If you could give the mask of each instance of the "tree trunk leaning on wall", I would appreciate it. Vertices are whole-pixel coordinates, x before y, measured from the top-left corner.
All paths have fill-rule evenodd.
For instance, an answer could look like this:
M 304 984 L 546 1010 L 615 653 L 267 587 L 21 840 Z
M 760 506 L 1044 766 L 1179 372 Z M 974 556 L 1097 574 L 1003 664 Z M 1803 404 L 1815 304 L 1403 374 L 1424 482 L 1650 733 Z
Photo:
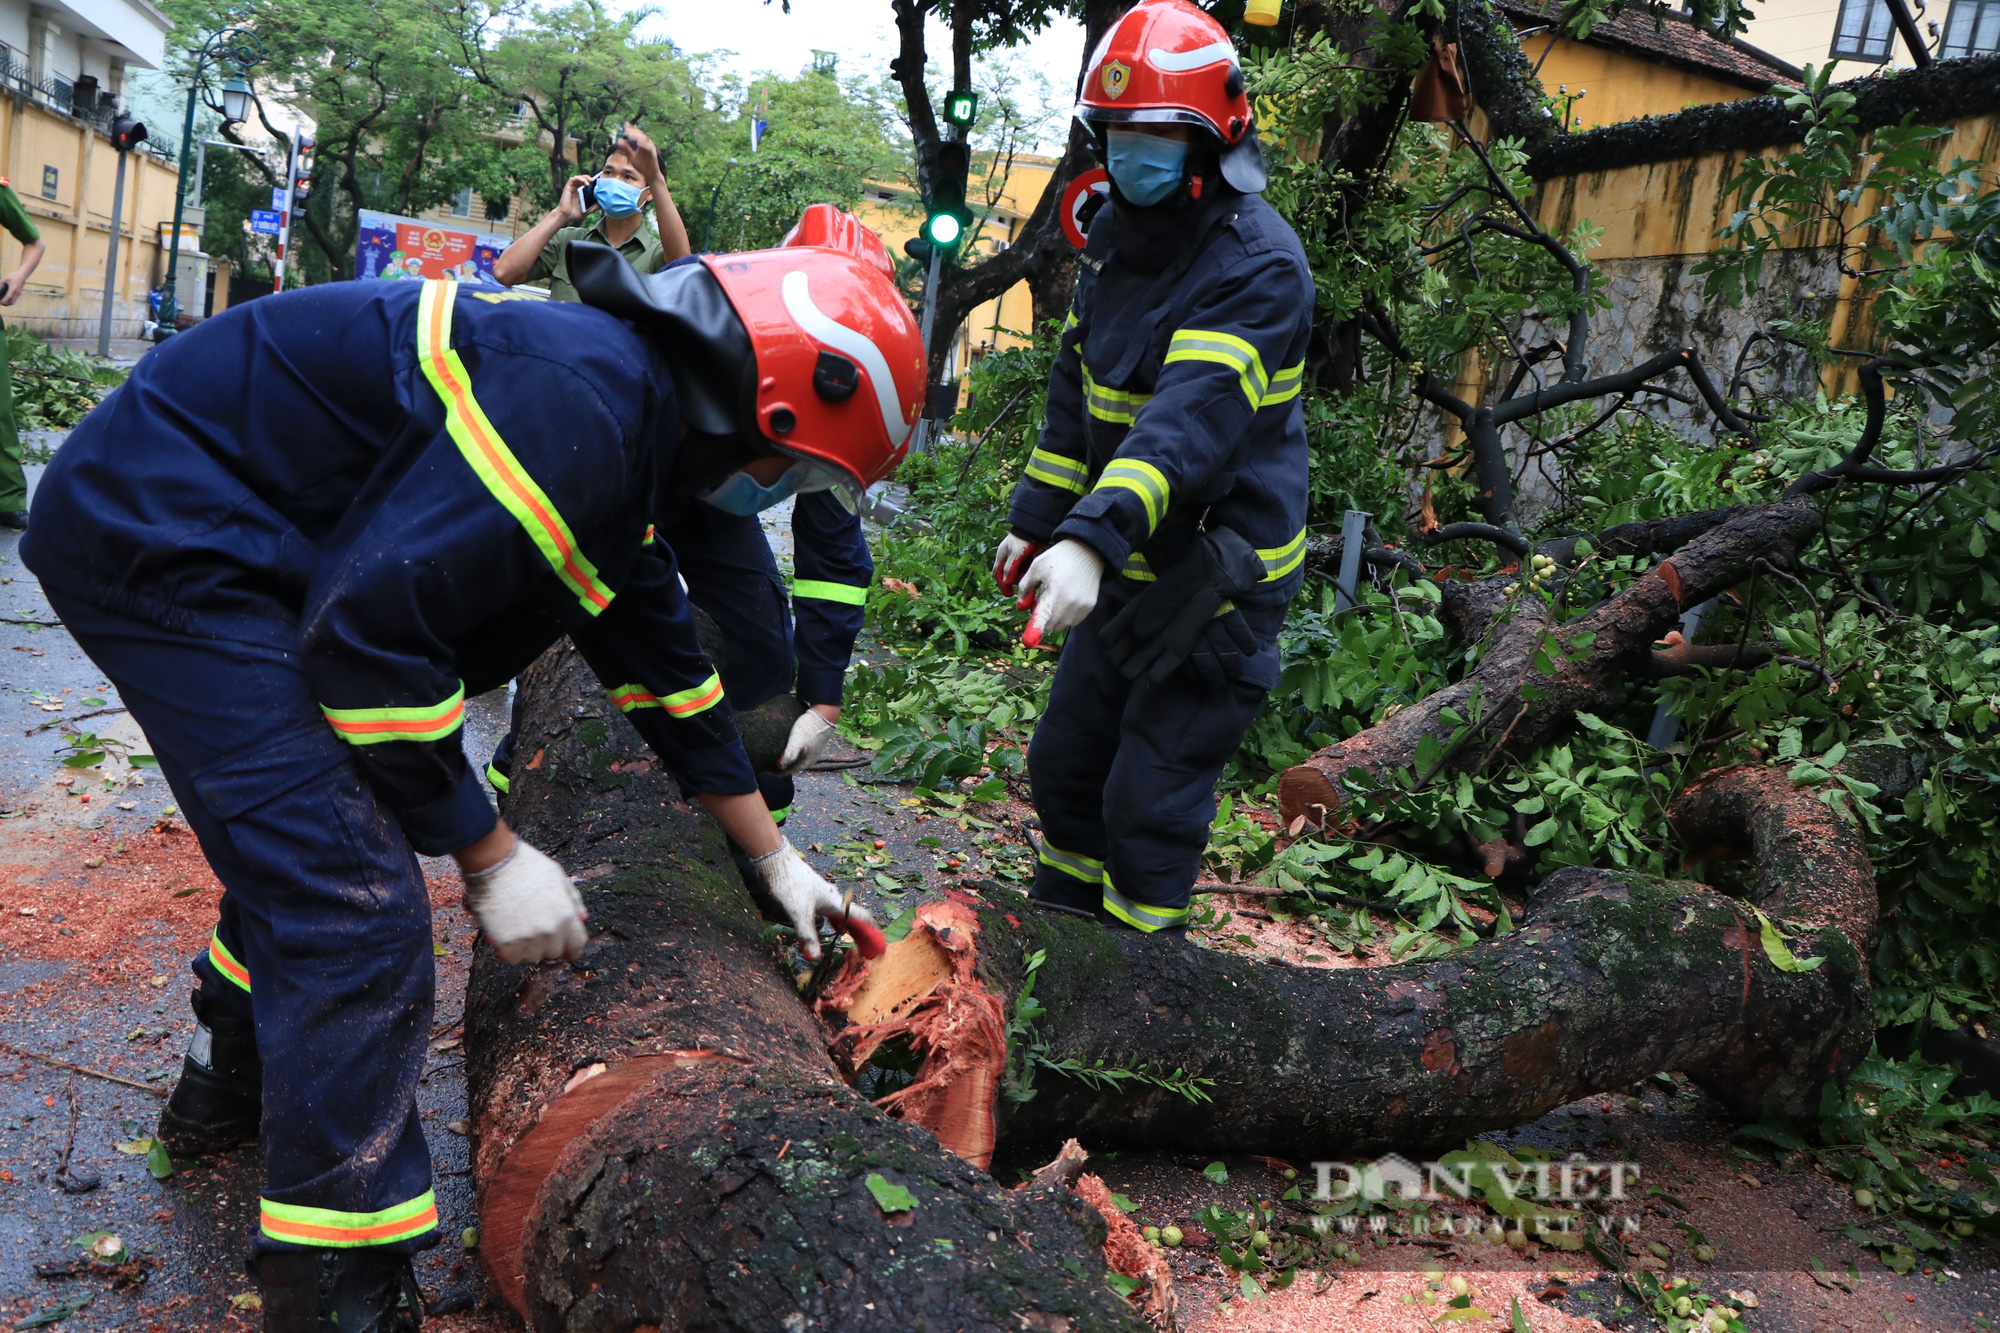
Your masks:
M 1017 1330 L 1021 1327 L 1140 1331 L 1146 1327 L 1102 1284 L 1104 1221 L 1063 1186 L 1037 1191 L 1004 1191 L 985 1173 L 942 1151 L 931 1135 L 878 1111 L 837 1076 L 821 1029 L 778 962 L 713 822 L 686 806 L 567 642 L 526 673 L 518 753 L 530 756 L 504 803 L 508 821 L 580 878 L 591 914 L 591 942 L 581 965 L 505 966 L 481 943 L 469 987 L 465 1027 L 483 1256 L 501 1294 L 537 1329 L 589 1333 L 647 1326 L 766 1332 L 796 1328 Z M 869 1180 L 911 1191 L 915 1207 L 885 1213 Z

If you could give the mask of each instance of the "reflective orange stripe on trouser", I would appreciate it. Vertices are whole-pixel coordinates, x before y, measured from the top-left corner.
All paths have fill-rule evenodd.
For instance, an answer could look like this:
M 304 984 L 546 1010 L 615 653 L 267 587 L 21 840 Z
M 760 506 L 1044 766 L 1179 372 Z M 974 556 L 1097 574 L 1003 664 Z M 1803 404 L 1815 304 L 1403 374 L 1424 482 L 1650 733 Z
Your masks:
M 427 1190 L 417 1198 L 376 1212 L 361 1213 L 284 1204 L 267 1199 L 260 1199 L 260 1230 L 269 1240 L 318 1248 L 353 1248 L 391 1244 L 419 1237 L 436 1227 L 438 1218 L 434 1192 Z
M 248 993 L 252 988 L 250 972 L 223 943 L 218 933 L 212 934 L 207 956 L 209 962 L 222 977 Z

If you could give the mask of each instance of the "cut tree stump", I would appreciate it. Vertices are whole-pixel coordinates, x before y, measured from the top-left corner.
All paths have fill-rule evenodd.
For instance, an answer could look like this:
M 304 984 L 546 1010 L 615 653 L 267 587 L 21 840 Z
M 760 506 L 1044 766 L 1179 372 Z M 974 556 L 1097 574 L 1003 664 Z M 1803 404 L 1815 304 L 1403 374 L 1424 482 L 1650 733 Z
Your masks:
M 543 763 L 516 778 L 505 813 L 521 834 L 575 871 L 599 869 L 584 885 L 592 938 L 579 967 L 502 965 L 481 942 L 469 984 L 465 1028 L 483 1255 L 498 1290 L 537 1330 L 618 1333 L 647 1328 L 769 1332 L 794 1329 L 1143 1330 L 1148 1326 L 1103 1284 L 1105 1221 L 1066 1187 L 1011 1192 L 941 1148 L 930 1134 L 878 1111 L 837 1076 L 822 1031 L 781 966 L 711 820 L 682 804 L 580 659 L 563 643 L 523 677 L 522 753 L 543 752 Z

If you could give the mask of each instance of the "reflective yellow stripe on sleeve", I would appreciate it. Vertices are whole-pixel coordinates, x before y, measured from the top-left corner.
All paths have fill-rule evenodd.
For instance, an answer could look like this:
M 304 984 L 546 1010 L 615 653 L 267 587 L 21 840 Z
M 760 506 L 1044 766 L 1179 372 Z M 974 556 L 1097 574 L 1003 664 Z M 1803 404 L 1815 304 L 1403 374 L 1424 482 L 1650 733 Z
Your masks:
M 1306 529 L 1302 528 L 1293 540 L 1277 548 L 1256 548 L 1256 554 L 1264 566 L 1263 582 L 1278 582 L 1302 565 L 1306 549 Z M 1135 551 L 1129 554 L 1120 572 L 1122 577 L 1135 582 L 1152 582 L 1158 579 L 1145 554 Z
M 322 706 L 322 712 L 336 732 L 350 744 L 365 745 L 397 740 L 420 741 L 440 740 L 459 728 L 462 722 L 464 694 L 462 682 L 456 691 L 440 703 L 426 706 L 349 709 L 338 709 Z
M 662 708 L 675 718 L 685 718 L 702 712 L 720 702 L 724 692 L 718 675 L 711 673 L 710 677 L 698 685 L 664 696 L 657 696 L 639 684 L 624 684 L 610 690 L 609 695 L 620 710 L 628 713 L 647 708 Z
M 1148 536 L 1157 527 L 1169 507 L 1171 492 L 1164 475 L 1153 464 L 1137 459 L 1115 458 L 1105 469 L 1094 490 L 1127 489 L 1140 496 L 1148 517 Z
M 1037 447 L 1031 453 L 1026 469 L 1026 475 L 1035 480 L 1059 489 L 1079 495 L 1086 493 L 1088 472 L 1084 462 Z
M 1221 364 L 1236 370 L 1247 400 L 1253 410 L 1261 407 L 1270 384 L 1259 354 L 1251 344 L 1234 335 L 1211 331 L 1180 329 L 1172 336 L 1164 364 L 1188 361 L 1203 361 Z
M 1291 400 L 1299 395 L 1303 381 L 1304 361 L 1295 366 L 1280 370 L 1272 379 L 1268 390 L 1262 398 L 1259 407 L 1269 407 Z
M 1255 551 L 1265 568 L 1263 582 L 1275 582 L 1287 576 L 1302 564 L 1306 547 L 1306 531 L 1303 527 L 1291 542 L 1277 548 L 1260 548 Z
M 868 588 L 827 581 L 795 579 L 793 583 L 794 598 L 823 600 L 856 606 L 866 605 Z
M 420 293 L 417 336 L 419 362 L 426 377 L 444 404 L 448 431 L 463 456 L 495 499 L 514 516 L 564 584 L 570 588 L 589 615 L 600 614 L 611 602 L 615 593 L 600 580 L 593 563 L 582 553 L 571 530 L 543 490 L 513 454 L 473 396 L 469 372 L 450 343 L 452 316 L 458 285 L 454 280 L 425 280 Z
M 285 1204 L 260 1198 L 260 1222 L 263 1235 L 275 1240 L 314 1247 L 353 1248 L 389 1244 L 416 1237 L 436 1227 L 438 1217 L 434 1193 L 428 1189 L 421 1196 L 402 1204 L 371 1213 L 355 1213 Z

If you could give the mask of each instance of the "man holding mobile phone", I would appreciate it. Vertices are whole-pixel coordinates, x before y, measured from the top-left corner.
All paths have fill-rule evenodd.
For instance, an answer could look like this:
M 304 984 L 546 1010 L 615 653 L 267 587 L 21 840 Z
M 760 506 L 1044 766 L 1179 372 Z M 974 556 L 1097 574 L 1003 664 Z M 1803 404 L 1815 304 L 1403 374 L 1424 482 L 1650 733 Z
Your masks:
M 670 194 L 655 145 L 636 125 L 627 123 L 596 176 L 578 174 L 567 179 L 558 206 L 494 260 L 494 279 L 507 287 L 547 279 L 551 299 L 572 302 L 579 299 L 568 275 L 567 254 L 570 241 L 585 240 L 614 247 L 640 274 L 650 274 L 691 252 L 685 227 Z M 654 204 L 657 230 L 645 226 L 641 209 L 648 200 Z M 585 225 L 593 210 L 598 219 Z
M 20 530 L 27 526 L 27 495 L 22 463 L 23 452 L 16 425 L 4 334 L 0 334 L 0 528 Z M 24 247 L 19 265 L 0 278 L 0 308 L 14 305 L 43 255 L 45 245 L 14 189 L 4 177 L 0 177 L 0 225 Z

